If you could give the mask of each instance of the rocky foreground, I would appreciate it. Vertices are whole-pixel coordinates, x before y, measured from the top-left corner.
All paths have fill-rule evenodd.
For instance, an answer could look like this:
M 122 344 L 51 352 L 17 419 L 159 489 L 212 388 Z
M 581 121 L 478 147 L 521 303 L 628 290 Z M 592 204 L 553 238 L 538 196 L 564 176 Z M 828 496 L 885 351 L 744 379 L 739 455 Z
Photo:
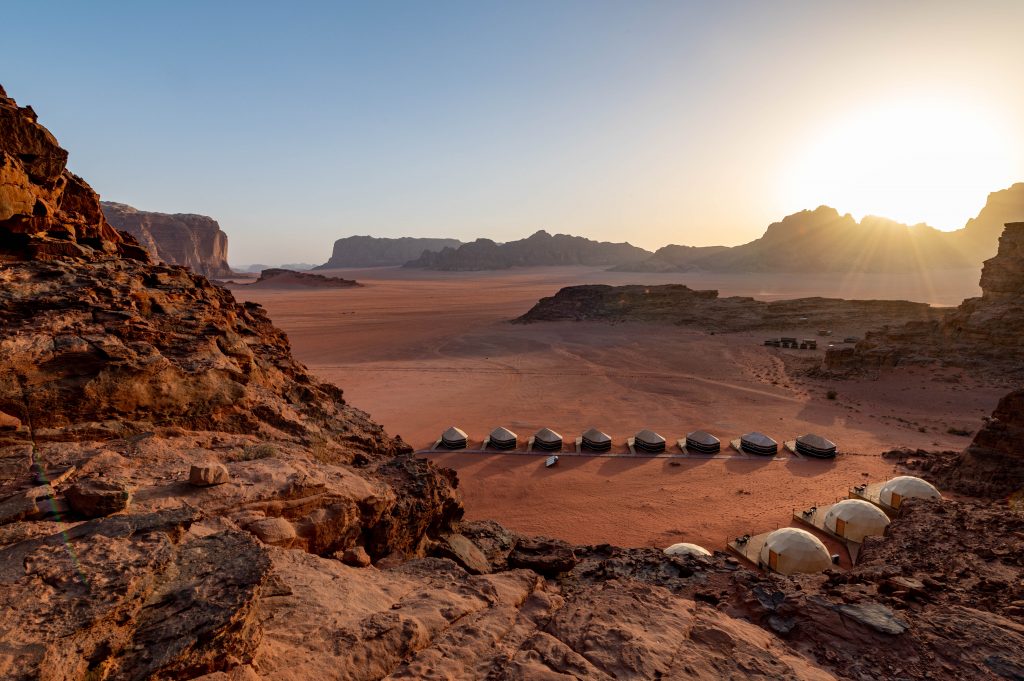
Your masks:
M 653 286 L 633 285 L 620 286 L 586 285 L 563 288 L 554 296 L 541 299 L 535 306 L 514 321 L 522 323 L 549 321 L 661 322 L 715 331 L 738 331 L 756 329 L 782 329 L 809 325 L 828 330 L 838 325 L 857 325 L 901 324 L 912 320 L 926 322 L 943 318 L 944 312 L 924 304 L 901 301 L 807 298 L 766 302 L 747 297 L 719 297 L 716 290 L 695 290 L 679 284 Z
M 1020 679 L 1024 672 L 1024 517 L 1003 499 L 906 503 L 886 538 L 866 543 L 859 568 L 791 579 L 760 574 L 719 553 L 708 559 L 667 557 L 660 550 L 570 545 L 554 540 L 518 536 L 493 523 L 464 523 L 454 474 L 421 460 L 291 358 L 287 340 L 255 304 L 238 304 L 229 292 L 180 267 L 153 264 L 133 239 L 108 226 L 88 185 L 64 171 L 65 155 L 33 116 L 0 93 L 0 141 L 5 181 L 0 196 L 0 403 L 0 677 L 13 680 L 202 679 L 208 681 L 306 679 L 745 679 Z M 999 423 L 1018 423 L 1020 401 L 1010 400 L 985 432 L 1002 443 Z

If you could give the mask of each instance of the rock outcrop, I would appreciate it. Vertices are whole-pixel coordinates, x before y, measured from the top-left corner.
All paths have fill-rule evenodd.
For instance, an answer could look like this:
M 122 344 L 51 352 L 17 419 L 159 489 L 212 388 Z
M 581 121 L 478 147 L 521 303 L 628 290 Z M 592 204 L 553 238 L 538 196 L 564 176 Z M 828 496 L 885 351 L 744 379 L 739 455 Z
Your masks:
M 149 253 L 154 260 L 168 264 L 185 266 L 202 275 L 214 278 L 231 276 L 231 270 L 228 264 L 228 236 L 221 230 L 217 221 L 207 216 L 191 214 L 171 214 L 143 211 L 122 203 L 103 201 L 101 206 L 106 219 L 117 229 L 130 233 Z
M 440 251 L 446 248 L 458 248 L 462 243 L 456 239 L 436 238 L 417 238 L 411 237 L 389 238 L 366 236 L 350 236 L 335 241 L 331 258 L 324 264 L 314 269 L 324 269 L 366 267 L 399 266 L 418 258 L 426 252 Z
M 981 372 L 995 371 L 1013 376 L 1024 375 L 1024 222 L 1007 224 L 999 242 L 998 254 L 984 263 L 980 283 L 983 296 L 968 299 L 941 320 L 918 322 L 870 333 L 854 347 L 829 351 L 825 359 L 825 368 L 834 372 L 846 372 L 864 369 L 912 364 L 942 363 L 947 365 L 968 367 Z
M 1003 223 L 1024 220 L 1024 183 L 1018 183 L 1007 189 L 991 193 L 983 209 L 961 229 L 953 232 L 943 232 L 924 225 L 909 226 L 884 218 L 869 216 L 858 222 L 849 214 L 842 215 L 833 208 L 826 206 L 793 214 L 769 226 L 763 236 L 749 243 L 733 247 L 692 247 L 671 245 L 663 247 L 646 260 L 619 265 L 617 271 L 672 272 L 699 270 L 721 272 L 788 272 L 798 268 L 816 272 L 868 272 L 891 273 L 924 272 L 946 269 L 976 267 L 995 254 Z
M 653 286 L 630 285 L 624 286 L 592 285 L 574 286 L 561 289 L 555 296 L 542 299 L 525 314 L 515 320 L 520 323 L 570 320 L 577 321 L 592 320 L 610 322 L 640 321 L 670 323 L 717 331 L 790 328 L 801 325 L 828 328 L 838 324 L 899 324 L 912 320 L 923 321 L 940 319 L 944 313 L 925 304 L 901 301 L 808 298 L 766 302 L 747 297 L 719 297 L 716 290 L 693 290 L 681 284 Z
M 417 259 L 406 263 L 405 267 L 458 271 L 470 271 L 504 269 L 522 266 L 546 266 L 569 265 L 607 266 L 638 262 L 650 256 L 650 252 L 626 243 L 597 242 L 586 238 L 561 234 L 551 235 L 543 229 L 525 239 L 503 243 L 498 243 L 488 239 L 479 239 L 456 248 L 446 248 L 439 252 L 425 252 Z
M 0 222 L 0 242 L 14 246 L 0 265 L 0 412 L 0 536 L 0 677 L 17 681 L 41 679 L 257 681 L 304 679 L 654 679 L 1019 678 L 1024 670 L 1024 518 L 979 501 L 907 501 L 886 538 L 866 541 L 859 568 L 793 578 L 762 575 L 721 554 L 706 558 L 667 556 L 659 550 L 579 545 L 514 535 L 494 523 L 463 523 L 455 474 L 409 454 L 409 448 L 343 401 L 340 389 L 320 383 L 292 358 L 285 338 L 254 305 L 240 305 L 224 290 L 185 268 L 152 264 L 106 224 L 94 201 L 69 216 L 88 241 L 57 237 L 59 221 L 45 232 L 8 231 Z M 75 246 L 61 255 L 51 241 Z M 0 153 L 9 154 L 2 128 Z
M 253 283 L 243 285 L 247 287 L 269 288 L 349 288 L 362 286 L 357 281 L 336 277 L 332 277 L 304 272 L 275 268 L 263 269 L 259 278 Z

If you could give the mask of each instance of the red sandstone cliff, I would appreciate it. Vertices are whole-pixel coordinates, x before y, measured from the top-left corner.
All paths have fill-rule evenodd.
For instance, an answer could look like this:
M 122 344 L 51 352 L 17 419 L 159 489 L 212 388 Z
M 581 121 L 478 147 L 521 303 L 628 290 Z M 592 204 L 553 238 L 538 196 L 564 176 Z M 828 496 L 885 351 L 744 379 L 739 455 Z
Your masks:
M 106 218 L 113 226 L 134 236 L 146 249 L 154 259 L 169 264 L 187 266 L 197 273 L 214 278 L 230 276 L 232 272 L 227 261 L 228 238 L 215 220 L 207 216 L 191 214 L 171 214 L 143 211 L 122 203 L 104 201 L 100 204 Z

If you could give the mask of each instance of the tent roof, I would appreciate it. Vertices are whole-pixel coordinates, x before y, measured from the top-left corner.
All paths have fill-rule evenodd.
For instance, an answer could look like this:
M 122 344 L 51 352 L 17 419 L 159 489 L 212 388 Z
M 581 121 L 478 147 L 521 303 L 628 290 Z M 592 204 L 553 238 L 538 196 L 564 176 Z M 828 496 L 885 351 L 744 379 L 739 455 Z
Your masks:
M 684 555 L 707 556 L 712 555 L 710 551 L 696 544 L 684 542 L 671 545 L 664 550 L 665 555 Z
M 814 434 L 805 434 L 796 439 L 797 443 L 804 445 L 813 449 L 824 450 L 836 449 L 835 443 L 821 436 Z
M 665 438 L 659 434 L 647 429 L 639 431 L 635 436 L 635 439 L 641 442 L 648 444 L 656 445 L 665 443 Z
M 897 476 L 886 482 L 880 490 L 880 496 L 883 503 L 890 503 L 892 493 L 896 493 L 905 498 L 941 498 L 939 491 L 932 485 L 923 479 L 913 476 Z
M 442 439 L 452 441 L 466 439 L 467 435 L 464 431 L 454 426 L 450 426 L 442 435 Z
M 825 545 L 816 537 L 805 530 L 785 526 L 769 534 L 761 550 L 761 560 L 767 564 L 769 553 L 773 551 L 779 556 L 778 571 L 784 574 L 818 572 L 832 566 L 831 557 Z
M 611 437 L 602 431 L 595 428 L 591 428 L 581 435 L 584 439 L 594 443 L 602 443 L 611 441 Z
M 491 440 L 506 441 L 517 439 L 517 434 L 503 427 L 498 427 L 491 431 L 490 436 Z
M 778 442 L 760 432 L 751 432 L 742 436 L 741 440 L 743 442 L 762 447 L 777 447 Z
M 557 442 L 562 440 L 562 436 L 556 432 L 546 427 L 537 431 L 535 435 L 535 439 L 545 442 L 551 442 L 549 443 Z
M 829 530 L 836 531 L 837 525 L 837 518 L 843 520 L 846 526 L 843 536 L 853 541 L 860 541 L 867 535 L 882 535 L 885 529 L 890 523 L 888 516 L 876 506 L 866 501 L 859 499 L 848 499 L 839 502 L 832 506 L 826 514 L 824 524 Z
M 699 444 L 710 445 L 720 444 L 720 440 L 716 437 L 704 431 L 695 431 L 687 434 L 687 439 Z

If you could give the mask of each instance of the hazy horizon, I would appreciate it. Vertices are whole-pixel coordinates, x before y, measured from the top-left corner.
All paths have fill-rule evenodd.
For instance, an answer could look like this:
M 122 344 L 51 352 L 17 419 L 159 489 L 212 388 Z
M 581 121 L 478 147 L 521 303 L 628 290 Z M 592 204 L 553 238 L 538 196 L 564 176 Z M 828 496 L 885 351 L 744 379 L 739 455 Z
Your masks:
M 952 231 L 980 211 L 988 194 L 1024 179 L 1023 93 L 1011 86 L 1024 53 L 1015 29 L 1024 23 L 1024 3 L 878 2 L 826 6 L 805 2 L 712 6 L 684 3 L 394 3 L 386 5 L 177 3 L 172 6 L 66 3 L 16 3 L 4 12 L 11 24 L 46 26 L 46 32 L 18 31 L 8 37 L 2 84 L 21 105 L 31 105 L 70 153 L 70 169 L 86 177 L 103 198 L 146 210 L 210 214 L 231 237 L 231 263 L 325 262 L 336 238 L 358 234 L 516 240 L 541 229 L 655 249 L 665 244 L 730 245 L 749 242 L 785 215 L 826 204 L 860 219 L 869 214 Z

